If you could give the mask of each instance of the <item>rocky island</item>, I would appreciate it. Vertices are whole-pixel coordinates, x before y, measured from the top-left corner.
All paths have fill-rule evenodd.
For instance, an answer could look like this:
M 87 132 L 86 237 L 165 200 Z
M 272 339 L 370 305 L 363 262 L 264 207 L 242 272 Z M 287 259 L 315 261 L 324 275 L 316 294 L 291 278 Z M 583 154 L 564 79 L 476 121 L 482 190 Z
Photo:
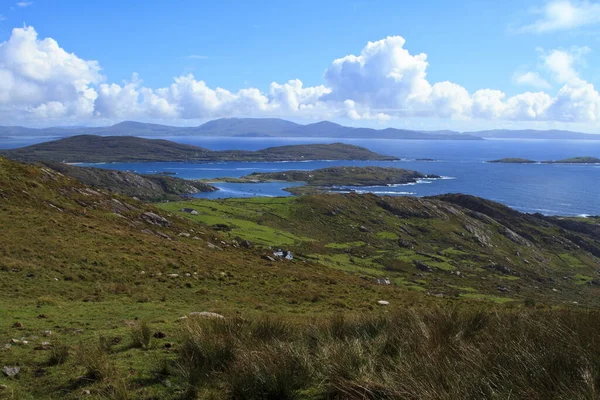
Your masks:
M 9 150 L 0 151 L 0 155 L 14 160 L 27 162 L 46 161 L 77 163 L 140 162 L 209 162 L 222 161 L 267 162 L 321 160 L 367 160 L 388 161 L 397 160 L 397 158 L 376 153 L 362 147 L 342 143 L 295 145 L 272 147 L 255 151 L 235 150 L 213 151 L 206 148 L 159 139 L 148 139 L 130 136 L 112 136 L 80 135 Z
M 303 194 L 327 192 L 333 190 L 337 187 L 346 186 L 362 187 L 367 186 L 374 186 L 397 185 L 415 183 L 421 179 L 440 179 L 439 175 L 425 174 L 417 171 L 395 168 L 373 167 L 351 167 L 339 166 L 307 171 L 287 171 L 267 173 L 256 172 L 239 178 L 222 178 L 208 182 L 254 183 L 280 181 L 287 182 L 306 182 L 305 186 L 284 189 L 292 194 Z

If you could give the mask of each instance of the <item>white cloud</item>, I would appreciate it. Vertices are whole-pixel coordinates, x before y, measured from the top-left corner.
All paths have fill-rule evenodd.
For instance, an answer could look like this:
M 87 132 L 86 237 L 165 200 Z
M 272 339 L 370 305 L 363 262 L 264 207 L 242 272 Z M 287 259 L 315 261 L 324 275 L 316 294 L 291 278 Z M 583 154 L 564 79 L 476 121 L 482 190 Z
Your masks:
M 18 2 L 15 4 L 19 7 L 23 7 L 22 8 L 30 6 L 34 3 L 33 2 L 21 1 L 19 2 Z
M 554 97 L 543 91 L 522 93 L 509 97 L 500 90 L 484 88 L 471 93 L 461 85 L 450 81 L 430 82 L 427 77 L 428 62 L 426 53 L 412 54 L 404 47 L 406 43 L 402 37 L 394 36 L 368 43 L 358 55 L 349 55 L 334 60 L 325 72 L 323 85 L 306 86 L 296 78 L 283 83 L 272 82 L 265 92 L 255 88 L 246 88 L 236 91 L 211 86 L 191 74 L 175 77 L 170 85 L 162 88 L 147 88 L 135 73 L 129 82 L 118 83 L 106 82 L 96 61 L 84 60 L 64 50 L 51 38 L 39 39 L 33 27 L 15 28 L 9 39 L 0 44 L 0 120 L 8 122 L 26 122 L 51 120 L 88 122 L 95 121 L 117 121 L 127 119 L 173 121 L 207 119 L 232 116 L 270 116 L 321 119 L 382 120 L 416 117 L 451 120 L 593 122 L 600 120 L 600 96 L 593 86 L 578 75 L 577 67 L 589 49 L 579 48 L 542 52 L 543 68 L 562 86 Z M 513 76 L 515 82 L 542 89 L 549 89 L 549 83 L 535 71 Z
M 542 8 L 535 11 L 539 18 L 532 23 L 518 29 L 519 32 L 526 33 L 543 33 L 568 30 L 574 29 L 589 25 L 600 23 L 600 4 L 598 3 L 585 0 L 580 1 L 572 0 L 555 0 L 549 2 Z
M 582 59 L 585 54 L 589 53 L 590 49 L 587 47 L 574 47 L 569 51 L 561 49 L 556 49 L 542 55 L 542 58 L 545 68 L 551 72 L 555 80 L 560 83 L 567 83 L 578 79 L 578 73 L 575 69 L 575 63 L 582 63 Z
M 561 121 L 570 122 L 586 121 L 595 122 L 600 120 L 600 94 L 595 89 L 593 85 L 582 80 L 576 80 L 562 87 L 549 109 L 549 113 L 552 119 Z
M 3 110 L 9 115 L 13 113 L 51 118 L 77 117 L 87 117 L 93 109 L 96 93 L 92 86 L 101 82 L 103 78 L 100 73 L 100 65 L 95 61 L 87 61 L 68 53 L 58 46 L 57 42 L 49 38 L 39 40 L 36 31 L 31 27 L 13 29 L 10 39 L 0 44 L 0 114 Z
M 518 72 L 513 75 L 513 81 L 519 85 L 532 87 L 540 89 L 550 89 L 551 85 L 537 72 L 533 72 L 529 71 L 530 72 Z

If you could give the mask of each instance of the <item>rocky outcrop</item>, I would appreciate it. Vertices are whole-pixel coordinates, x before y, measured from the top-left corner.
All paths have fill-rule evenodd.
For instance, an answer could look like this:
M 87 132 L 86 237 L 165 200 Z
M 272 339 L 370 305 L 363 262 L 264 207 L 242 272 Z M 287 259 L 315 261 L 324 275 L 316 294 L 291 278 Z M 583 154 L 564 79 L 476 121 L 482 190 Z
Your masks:
M 142 219 L 146 222 L 153 225 L 157 225 L 159 226 L 166 227 L 171 225 L 171 222 L 165 218 L 159 215 L 152 212 L 144 212 L 141 216 Z
M 152 175 L 143 175 L 132 172 L 83 167 L 54 162 L 44 162 L 45 166 L 59 172 L 64 175 L 69 176 L 87 185 L 106 190 L 118 194 L 136 198 L 146 201 L 178 200 L 188 195 L 201 192 L 210 192 L 218 190 L 216 187 L 202 182 L 187 180 L 162 174 Z

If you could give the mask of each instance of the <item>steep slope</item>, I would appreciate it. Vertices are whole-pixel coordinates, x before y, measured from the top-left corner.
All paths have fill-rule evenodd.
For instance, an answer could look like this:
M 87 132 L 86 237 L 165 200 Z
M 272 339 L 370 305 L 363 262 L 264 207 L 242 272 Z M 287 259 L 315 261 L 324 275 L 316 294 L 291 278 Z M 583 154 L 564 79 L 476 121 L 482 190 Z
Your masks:
M 289 264 L 275 263 L 263 259 L 264 249 L 243 249 L 235 241 L 223 237 L 206 225 L 191 222 L 143 203 L 86 186 L 50 168 L 16 163 L 0 157 L 0 247 L 1 251 L 0 280 L 0 301 L 10 298 L 25 302 L 34 301 L 40 295 L 74 300 L 125 297 L 135 299 L 141 297 L 157 300 L 164 296 L 173 296 L 187 308 L 208 307 L 216 296 L 220 299 L 218 308 L 251 307 L 261 303 L 266 307 L 287 308 L 293 298 L 299 309 L 328 307 L 326 302 L 298 304 L 300 293 L 331 293 L 330 302 L 336 301 L 336 294 L 346 297 L 345 290 L 356 291 L 353 303 L 375 301 L 379 287 L 374 287 L 365 292 L 360 281 L 350 276 L 312 263 L 302 264 L 302 268 L 289 268 Z M 222 271 L 235 277 L 231 286 L 223 286 L 224 279 L 217 279 Z M 327 283 L 331 279 L 344 283 L 344 289 L 337 285 L 332 293 Z M 272 285 L 287 287 L 276 294 L 266 288 Z M 181 280 L 168 280 L 167 273 L 179 273 Z M 299 286 L 288 285 L 294 278 L 305 283 Z M 184 273 L 194 273 L 194 277 L 184 278 Z M 376 290 L 365 297 L 357 293 L 366 293 Z M 395 296 L 403 297 L 407 294 L 398 292 Z M 256 286 L 257 276 L 263 284 Z M 197 293 L 197 285 L 202 288 L 202 293 Z M 193 285 L 186 288 L 185 281 Z M 99 294 L 98 286 L 103 288 Z
M 192 312 L 213 312 L 250 319 L 258 313 L 301 314 L 314 315 L 342 309 L 369 310 L 383 297 L 395 304 L 432 302 L 405 291 L 365 284 L 362 280 L 315 263 L 294 261 L 276 262 L 265 259 L 266 250 L 245 248 L 237 241 L 226 238 L 205 225 L 187 221 L 143 203 L 86 186 L 49 168 L 17 163 L 0 158 L 0 366 L 18 366 L 17 380 L 0 375 L 0 396 L 25 400 L 51 399 L 114 398 L 117 390 L 126 398 L 180 398 L 187 386 L 182 378 L 172 375 L 166 383 L 156 377 L 156 360 L 172 360 L 183 342 L 176 340 L 183 317 Z M 149 338 L 153 351 L 144 351 L 135 340 L 141 321 L 147 321 L 159 336 Z

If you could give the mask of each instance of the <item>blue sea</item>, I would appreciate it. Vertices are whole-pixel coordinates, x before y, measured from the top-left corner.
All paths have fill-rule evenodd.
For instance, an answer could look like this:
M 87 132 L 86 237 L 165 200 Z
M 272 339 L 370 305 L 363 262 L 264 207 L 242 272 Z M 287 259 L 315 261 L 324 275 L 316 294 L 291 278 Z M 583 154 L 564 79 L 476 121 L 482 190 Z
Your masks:
M 271 163 L 253 162 L 193 163 L 127 163 L 93 164 L 95 167 L 134 171 L 140 173 L 175 172 L 176 176 L 187 179 L 226 177 L 238 177 L 255 172 L 268 172 L 290 170 L 309 170 L 333 166 L 365 166 L 370 165 L 411 169 L 425 173 L 443 176 L 441 180 L 425 180 L 409 185 L 383 186 L 341 189 L 375 193 L 381 195 L 399 195 L 428 196 L 446 193 L 462 193 L 475 195 L 502 203 L 523 212 L 573 216 L 600 215 L 600 165 L 497 164 L 490 164 L 485 161 L 506 157 L 519 157 L 537 160 L 551 160 L 579 156 L 589 156 L 600 157 L 600 141 L 526 140 L 434 141 L 307 138 L 240 138 L 166 137 L 164 139 L 201 146 L 215 150 L 230 149 L 255 150 L 273 146 L 308 143 L 331 143 L 337 141 L 362 146 L 379 153 L 395 156 L 402 160 L 393 162 L 355 161 L 318 161 Z M 290 195 L 282 189 L 294 185 L 289 183 L 236 184 L 218 182 L 219 192 L 199 194 L 198 197 L 215 198 L 265 196 L 283 196 Z M 22 139 L 0 139 L 0 148 L 12 148 L 39 142 L 41 138 Z M 424 158 L 434 159 L 436 161 L 416 161 Z

